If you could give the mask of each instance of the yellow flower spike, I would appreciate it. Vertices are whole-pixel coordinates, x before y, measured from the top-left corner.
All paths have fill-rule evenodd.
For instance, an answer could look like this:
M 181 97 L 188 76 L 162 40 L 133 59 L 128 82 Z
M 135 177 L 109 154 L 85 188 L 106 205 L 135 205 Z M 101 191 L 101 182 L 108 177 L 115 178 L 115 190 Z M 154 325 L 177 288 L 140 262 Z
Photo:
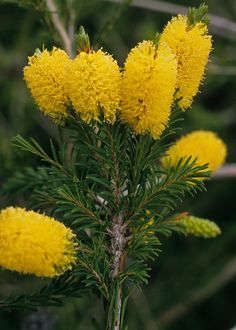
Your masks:
M 126 59 L 121 88 L 122 102 L 120 116 L 122 121 L 131 125 L 136 134 L 150 134 L 155 140 L 160 137 L 168 122 L 175 89 L 177 72 L 177 63 L 168 46 L 163 43 L 157 47 L 152 41 L 144 41 L 133 48 Z
M 203 165 L 209 162 L 208 169 L 211 171 L 216 171 L 220 167 L 221 167 L 225 160 L 227 152 L 226 144 L 213 132 L 209 131 L 200 130 L 198 131 L 194 131 L 182 137 L 172 146 L 170 148 L 167 152 L 166 156 L 162 157 L 162 164 L 165 166 L 171 165 L 172 166 L 176 166 L 180 158 L 186 159 L 190 156 L 192 156 L 192 159 L 198 158 L 197 161 L 197 165 Z
M 27 211 L 22 208 L 18 208 L 8 207 L 0 212 L 0 266 L 10 270 L 26 274 L 27 273 L 42 277 L 52 277 L 60 275 L 72 267 L 76 260 L 76 244 L 74 241 L 75 236 L 70 229 L 66 227 L 61 223 L 52 218 L 33 211 Z
M 183 227 L 186 234 L 190 234 L 196 236 L 196 237 L 209 238 L 213 238 L 221 234 L 221 230 L 215 222 L 208 220 L 199 218 L 192 216 L 189 216 L 182 218 L 179 222 Z
M 62 124 L 67 115 L 67 106 L 69 101 L 65 90 L 64 79 L 64 72 L 66 64 L 70 61 L 66 53 L 62 50 L 54 47 L 52 51 L 45 50 L 41 52 L 39 51 L 29 58 L 28 65 L 24 69 L 24 78 L 31 93 L 36 102 L 45 115 L 50 116 L 57 124 Z
M 194 25 L 188 26 L 188 17 L 183 15 L 179 15 L 175 17 L 168 23 L 160 37 L 160 42 L 166 42 L 176 57 L 178 62 L 178 66 L 177 91 L 174 97 L 177 99 L 179 107 L 184 110 L 191 106 L 193 97 L 197 94 L 199 86 L 203 78 L 205 67 L 208 61 L 209 54 L 212 48 L 212 39 L 208 34 L 207 26 L 203 22 L 199 22 Z
M 101 113 L 105 121 L 109 123 L 114 123 L 116 116 L 116 112 L 119 107 L 120 101 L 120 81 L 121 75 L 116 61 L 109 55 L 100 50 L 96 51 L 98 52 L 92 51 L 88 53 L 84 52 L 80 52 L 74 60 L 72 60 L 66 71 L 66 85 L 67 91 L 75 111 L 79 113 L 83 121 L 89 123 L 92 121 L 99 121 L 100 115 Z

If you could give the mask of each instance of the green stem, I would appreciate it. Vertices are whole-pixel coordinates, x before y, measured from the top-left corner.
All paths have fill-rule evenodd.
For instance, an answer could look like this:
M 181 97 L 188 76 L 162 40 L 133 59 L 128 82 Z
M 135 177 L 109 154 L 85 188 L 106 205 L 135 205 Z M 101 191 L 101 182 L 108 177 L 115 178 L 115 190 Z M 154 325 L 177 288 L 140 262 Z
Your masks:
M 107 317 L 107 321 L 106 330 L 121 330 L 121 319 L 123 306 L 122 305 L 122 285 L 117 282 L 114 285 L 113 290 L 113 294 L 111 302 L 109 308 Z
M 111 296 L 112 298 L 110 304 L 107 320 L 107 330 L 120 330 L 121 328 L 122 299 L 122 285 L 119 281 L 119 275 L 122 271 L 124 267 L 125 258 L 124 253 L 124 249 L 125 241 L 124 232 L 125 228 L 123 224 L 123 218 L 120 214 L 120 216 L 115 216 L 112 218 L 113 224 L 111 228 L 111 252 L 112 256 L 111 273 L 111 290 L 112 288 Z
M 125 233 L 126 227 L 124 224 L 124 211 L 121 207 L 122 192 L 121 187 L 121 177 L 119 159 L 117 152 L 117 150 L 114 131 L 109 128 L 107 131 L 107 134 L 110 140 L 111 151 L 111 158 L 113 162 L 113 169 L 112 173 L 113 185 L 114 203 L 115 207 L 112 211 L 111 220 L 111 226 L 109 229 L 109 233 L 111 238 L 110 243 L 111 263 L 110 267 L 111 295 L 111 299 L 107 319 L 107 330 L 121 330 L 122 302 L 122 285 L 120 281 L 119 277 L 122 272 L 124 267 L 125 257 L 124 253 L 125 243 Z
M 114 312 L 114 330 L 120 330 L 121 328 L 121 320 L 122 302 L 122 285 L 119 285 L 118 283 L 116 293 L 116 298 Z

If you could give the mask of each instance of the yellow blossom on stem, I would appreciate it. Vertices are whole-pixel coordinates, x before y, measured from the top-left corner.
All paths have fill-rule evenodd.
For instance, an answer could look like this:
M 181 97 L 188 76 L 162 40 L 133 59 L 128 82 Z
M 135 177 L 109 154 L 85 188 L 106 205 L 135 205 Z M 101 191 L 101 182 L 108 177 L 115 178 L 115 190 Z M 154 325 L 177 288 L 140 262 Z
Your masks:
M 198 237 L 207 238 L 213 238 L 221 234 L 221 230 L 220 229 L 216 223 L 212 221 L 192 216 L 187 216 L 182 218 L 179 222 L 183 227 L 186 234 L 190 234 Z
M 54 47 L 52 51 L 44 50 L 41 52 L 36 52 L 33 56 L 29 57 L 28 65 L 24 69 L 24 78 L 33 97 L 40 108 L 45 114 L 53 119 L 57 123 L 62 123 L 67 115 L 68 96 L 65 91 L 64 80 L 64 73 L 65 67 L 69 60 L 67 54 L 62 50 Z
M 70 63 L 67 67 L 66 74 L 66 86 L 68 94 L 75 111 L 79 113 L 83 121 L 89 123 L 92 121 L 99 121 L 100 115 L 102 115 L 104 120 L 110 123 L 114 123 L 116 116 L 116 112 L 119 106 L 120 100 L 120 80 L 121 76 L 117 62 L 113 59 L 111 55 L 106 54 L 101 50 L 96 51 L 90 51 L 89 53 L 81 52 Z
M 160 42 L 164 42 L 168 44 L 176 58 L 178 63 L 177 91 L 175 95 L 178 102 L 179 107 L 183 110 L 187 109 L 191 105 L 193 97 L 197 94 L 199 86 L 203 78 L 205 67 L 208 61 L 209 54 L 212 48 L 212 40 L 208 33 L 207 27 L 205 23 L 199 22 L 194 25 L 188 25 L 188 17 L 184 15 L 179 15 L 175 17 L 168 23 L 160 37 Z
M 75 236 L 70 229 L 66 227 L 61 223 L 52 218 L 33 211 L 27 211 L 22 208 L 18 208 L 8 207 L 0 212 L 0 266 L 13 271 L 17 271 L 21 273 L 27 273 L 42 277 L 53 277 L 62 274 L 73 266 L 76 259 L 76 244 L 74 241 Z
M 170 148 L 167 152 L 166 156 L 162 157 L 162 162 L 164 166 L 170 165 L 173 166 L 177 165 L 178 161 L 182 158 L 186 160 L 191 155 L 193 159 L 197 158 L 197 165 L 203 165 L 208 163 L 208 169 L 211 171 L 216 171 L 220 167 L 221 167 L 225 160 L 227 152 L 226 144 L 218 137 L 216 133 L 209 131 L 200 130 L 198 131 L 194 131 L 182 137 L 172 146 Z
M 160 137 L 168 122 L 175 89 L 177 72 L 177 63 L 169 47 L 163 43 L 157 47 L 152 41 L 144 41 L 131 50 L 125 62 L 125 69 L 123 74 L 121 90 L 122 100 L 120 115 L 122 121 L 131 125 L 136 134 L 150 134 L 155 140 Z

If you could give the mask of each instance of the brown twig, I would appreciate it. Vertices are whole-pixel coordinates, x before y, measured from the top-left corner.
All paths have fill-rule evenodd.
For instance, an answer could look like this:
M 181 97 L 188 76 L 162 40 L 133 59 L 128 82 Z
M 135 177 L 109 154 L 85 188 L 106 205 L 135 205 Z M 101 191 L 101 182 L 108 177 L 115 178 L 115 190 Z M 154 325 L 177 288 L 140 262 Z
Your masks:
M 69 14 L 68 27 L 68 32 L 70 40 L 73 41 L 75 37 L 75 26 L 76 14 L 74 8 L 74 0 L 67 0 L 67 5 Z
M 62 22 L 58 13 L 58 9 L 56 5 L 53 0 L 45 0 L 47 8 L 51 15 L 54 26 L 61 38 L 63 45 L 64 48 L 68 54 L 68 55 L 72 56 L 73 53 L 72 48 L 72 41 L 63 23 Z
M 209 64 L 211 65 L 208 65 L 208 74 L 214 75 L 229 76 L 235 76 L 236 74 L 236 66 L 225 65 L 221 66 L 213 64 Z
M 232 164 L 227 164 L 221 167 L 218 171 L 213 174 L 213 178 L 219 179 L 228 178 L 236 178 L 236 164 L 234 163 Z
M 149 10 L 165 13 L 171 14 L 188 13 L 188 7 L 186 6 L 155 0 L 132 0 L 131 6 L 137 7 Z M 214 30 L 215 34 L 222 35 L 228 38 L 233 36 L 235 39 L 236 29 L 236 22 L 220 16 L 209 14 L 210 21 L 210 25 Z M 124 0 L 104 0 L 108 2 L 118 3 L 122 3 Z
M 191 292 L 187 298 L 176 304 L 167 309 L 164 313 L 158 316 L 156 323 L 161 327 L 165 327 L 179 319 L 185 315 L 193 305 L 197 304 L 211 296 L 235 278 L 236 274 L 236 256 L 230 260 L 218 274 L 206 285 Z

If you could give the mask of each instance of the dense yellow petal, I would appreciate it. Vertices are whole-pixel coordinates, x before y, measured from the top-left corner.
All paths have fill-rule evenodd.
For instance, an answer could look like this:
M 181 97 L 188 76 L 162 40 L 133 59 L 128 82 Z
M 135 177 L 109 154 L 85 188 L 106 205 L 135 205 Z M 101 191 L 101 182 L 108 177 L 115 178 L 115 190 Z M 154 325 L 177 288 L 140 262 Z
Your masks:
M 190 133 L 182 137 L 178 140 L 176 142 L 168 151 L 166 156 L 162 160 L 163 165 L 169 165 L 176 166 L 180 158 L 186 159 L 191 155 L 193 159 L 197 158 L 197 165 L 203 165 L 209 162 L 208 168 L 212 171 L 216 171 L 224 162 L 226 157 L 227 151 L 226 145 L 224 143 L 214 132 L 208 131 L 199 130 Z
M 197 237 L 208 238 L 213 238 L 219 235 L 220 235 L 221 231 L 217 224 L 215 222 L 208 220 L 199 218 L 192 216 L 187 216 L 178 221 L 183 226 L 185 233 L 193 235 Z
M 29 63 L 24 69 L 24 78 L 33 97 L 40 108 L 45 114 L 54 119 L 54 122 L 61 123 L 67 115 L 67 110 L 66 106 L 68 102 L 68 98 L 64 86 L 64 73 L 65 67 L 69 60 L 67 55 L 62 49 L 53 48 L 52 52 L 45 50 L 41 53 L 29 57 Z
M 121 92 L 122 98 L 122 103 L 120 115 L 122 121 L 131 125 L 136 134 L 149 134 L 155 139 L 159 138 L 168 122 L 175 89 L 177 70 L 177 63 L 168 46 L 163 43 L 157 48 L 152 41 L 144 41 L 133 48 L 126 59 L 122 82 Z
M 75 262 L 75 251 L 76 245 L 73 241 L 75 236 L 70 229 L 66 227 L 61 223 L 47 216 L 31 211 L 27 211 L 22 208 L 18 208 L 8 207 L 0 212 L 0 266 L 10 270 L 16 271 L 23 273 L 35 274 L 37 276 L 51 277 L 59 275 L 70 269 Z
M 87 53 L 83 52 L 79 53 L 75 59 L 71 61 L 66 70 L 66 86 L 69 97 L 76 112 L 78 112 L 83 120 L 88 123 L 99 120 L 101 113 L 103 116 L 105 121 L 112 123 L 116 120 L 116 112 L 119 106 L 120 100 L 120 81 L 121 75 L 116 61 L 109 55 L 100 50 L 96 52 Z
M 204 23 L 200 22 L 192 26 L 188 26 L 188 17 L 183 15 L 179 15 L 173 18 L 167 25 L 161 35 L 160 42 L 164 42 L 168 44 L 172 51 L 176 56 L 178 63 L 178 69 L 177 88 L 176 99 L 178 100 L 178 104 L 183 111 L 191 105 L 193 97 L 197 94 L 199 86 L 203 78 L 205 67 L 208 61 L 209 54 L 212 48 L 212 42 L 211 37 L 207 33 L 207 27 Z

